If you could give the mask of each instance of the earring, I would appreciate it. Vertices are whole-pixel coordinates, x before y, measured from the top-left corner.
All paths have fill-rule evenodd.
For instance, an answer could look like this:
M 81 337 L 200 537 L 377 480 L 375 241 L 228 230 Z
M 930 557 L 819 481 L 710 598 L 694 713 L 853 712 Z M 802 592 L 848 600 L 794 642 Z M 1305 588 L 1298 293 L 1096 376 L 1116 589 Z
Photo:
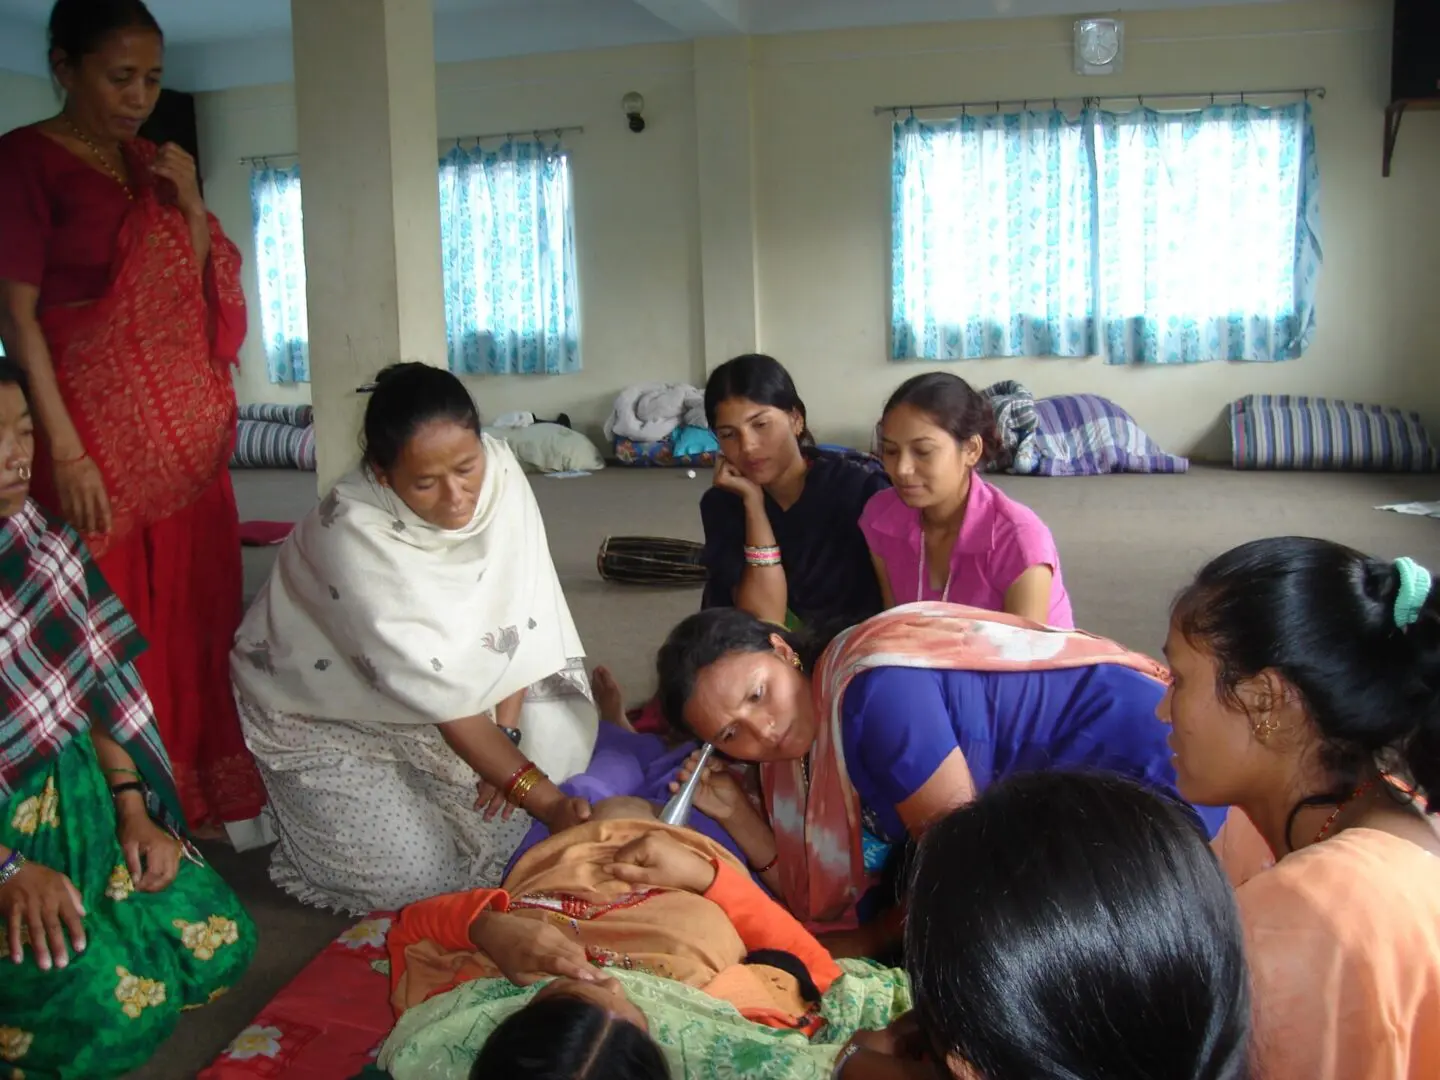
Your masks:
M 1272 716 L 1267 715 L 1263 720 L 1252 724 L 1252 735 L 1261 745 L 1266 745 L 1279 726 Z
M 793 666 L 798 670 L 803 670 L 802 662 L 798 655 L 792 655 L 791 661 Z

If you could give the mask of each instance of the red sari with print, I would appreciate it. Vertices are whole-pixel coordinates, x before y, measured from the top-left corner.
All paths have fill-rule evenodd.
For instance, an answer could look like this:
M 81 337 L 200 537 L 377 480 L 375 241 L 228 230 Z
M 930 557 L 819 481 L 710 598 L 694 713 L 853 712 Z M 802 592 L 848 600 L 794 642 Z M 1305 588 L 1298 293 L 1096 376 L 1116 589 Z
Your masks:
M 111 532 L 86 537 L 103 573 L 150 643 L 136 664 L 154 704 L 160 733 L 174 766 L 182 806 L 191 825 L 248 820 L 264 806 L 264 789 L 244 744 L 230 689 L 227 657 L 242 613 L 243 587 L 237 510 L 227 468 L 235 437 L 236 403 L 231 374 L 247 325 L 238 251 L 211 216 L 209 260 L 198 266 L 186 220 L 148 170 L 156 147 L 141 139 L 126 146 L 133 195 L 32 126 L 0 137 L 0 278 L 39 287 L 38 312 L 64 401 L 86 449 L 102 474 L 113 513 Z M 60 510 L 47 449 L 38 442 L 32 495 L 54 513 Z

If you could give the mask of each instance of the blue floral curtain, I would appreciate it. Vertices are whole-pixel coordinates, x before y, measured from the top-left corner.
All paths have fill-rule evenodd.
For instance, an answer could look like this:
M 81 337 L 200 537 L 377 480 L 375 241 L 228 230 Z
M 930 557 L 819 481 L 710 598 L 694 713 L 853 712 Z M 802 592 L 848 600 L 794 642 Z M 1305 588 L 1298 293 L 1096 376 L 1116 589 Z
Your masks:
M 911 118 L 895 126 L 893 193 L 893 358 L 949 359 L 1031 355 L 1086 356 L 1097 351 L 1092 311 L 1092 177 L 1081 124 L 1055 111 L 966 116 L 936 125 Z
M 560 146 L 533 140 L 509 142 L 497 149 L 455 149 L 442 160 L 440 171 L 441 248 L 445 283 L 447 335 L 451 370 L 468 374 L 562 374 L 580 371 L 578 284 L 568 155 Z
M 1107 359 L 1113 363 L 1182 363 L 1213 360 L 1270 361 L 1298 358 L 1309 344 L 1315 328 L 1315 297 L 1322 254 L 1319 235 L 1319 182 L 1310 106 L 1304 103 L 1269 109 L 1239 103 L 1178 114 L 1142 109 L 1123 115 L 1095 112 L 1092 125 L 1098 180 L 1098 309 L 1102 317 Z
M 256 247 L 256 262 L 262 331 L 269 381 L 278 384 L 309 382 L 308 334 L 306 284 L 301 205 L 300 170 L 298 164 L 282 170 L 260 162 L 252 171 L 250 188 Z
M 1313 334 L 1315 293 L 1320 263 L 1318 171 L 1309 105 L 1303 103 L 1275 110 L 1240 104 L 1175 114 L 1142 109 L 1123 115 L 1089 109 L 1072 119 L 1057 111 L 968 117 L 939 125 L 910 118 L 894 126 L 892 351 L 894 359 L 1104 354 L 1111 363 L 1174 363 L 1207 360 L 1279 360 L 1300 356 Z

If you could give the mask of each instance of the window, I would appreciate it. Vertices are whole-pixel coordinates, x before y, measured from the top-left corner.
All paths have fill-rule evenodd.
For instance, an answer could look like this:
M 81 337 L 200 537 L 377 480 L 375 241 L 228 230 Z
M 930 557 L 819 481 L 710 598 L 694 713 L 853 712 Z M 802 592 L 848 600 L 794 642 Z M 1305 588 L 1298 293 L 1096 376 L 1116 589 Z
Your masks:
M 302 228 L 300 176 L 299 165 L 279 170 L 263 162 L 253 169 L 250 184 L 262 333 L 270 383 L 284 384 L 309 381 L 308 330 L 306 303 L 306 277 Z
M 560 148 L 536 142 L 514 142 L 495 149 L 455 149 L 439 163 L 439 201 L 449 367 L 462 374 L 561 374 L 580 370 L 578 295 L 569 156 Z M 306 382 L 309 374 L 299 167 L 281 171 L 262 164 L 252 172 L 251 185 L 261 317 L 270 382 Z
M 517 141 L 496 149 L 453 150 L 440 164 L 441 244 L 450 368 L 468 374 L 563 374 L 580 370 L 578 293 L 569 159 L 562 149 L 535 141 Z
M 1280 360 L 1300 356 L 1313 333 L 1315 288 L 1321 259 L 1314 137 L 1307 103 L 1268 110 L 1242 104 L 1180 113 L 1087 111 L 1072 119 L 1056 111 L 961 118 L 945 125 L 906 120 L 895 127 L 892 352 L 893 358 L 955 359 L 992 356 L 1104 354 L 1111 363 L 1171 363 L 1213 360 Z

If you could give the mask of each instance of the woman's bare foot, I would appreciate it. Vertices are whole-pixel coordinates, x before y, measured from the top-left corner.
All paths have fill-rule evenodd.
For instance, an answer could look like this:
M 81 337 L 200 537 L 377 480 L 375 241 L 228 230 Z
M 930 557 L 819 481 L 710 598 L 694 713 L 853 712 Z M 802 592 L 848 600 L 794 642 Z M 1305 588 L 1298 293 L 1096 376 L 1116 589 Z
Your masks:
M 609 669 L 603 666 L 596 666 L 591 675 L 591 687 L 597 709 L 602 720 L 620 727 L 625 730 L 634 733 L 635 730 L 626 716 L 623 696 L 618 683 Z

